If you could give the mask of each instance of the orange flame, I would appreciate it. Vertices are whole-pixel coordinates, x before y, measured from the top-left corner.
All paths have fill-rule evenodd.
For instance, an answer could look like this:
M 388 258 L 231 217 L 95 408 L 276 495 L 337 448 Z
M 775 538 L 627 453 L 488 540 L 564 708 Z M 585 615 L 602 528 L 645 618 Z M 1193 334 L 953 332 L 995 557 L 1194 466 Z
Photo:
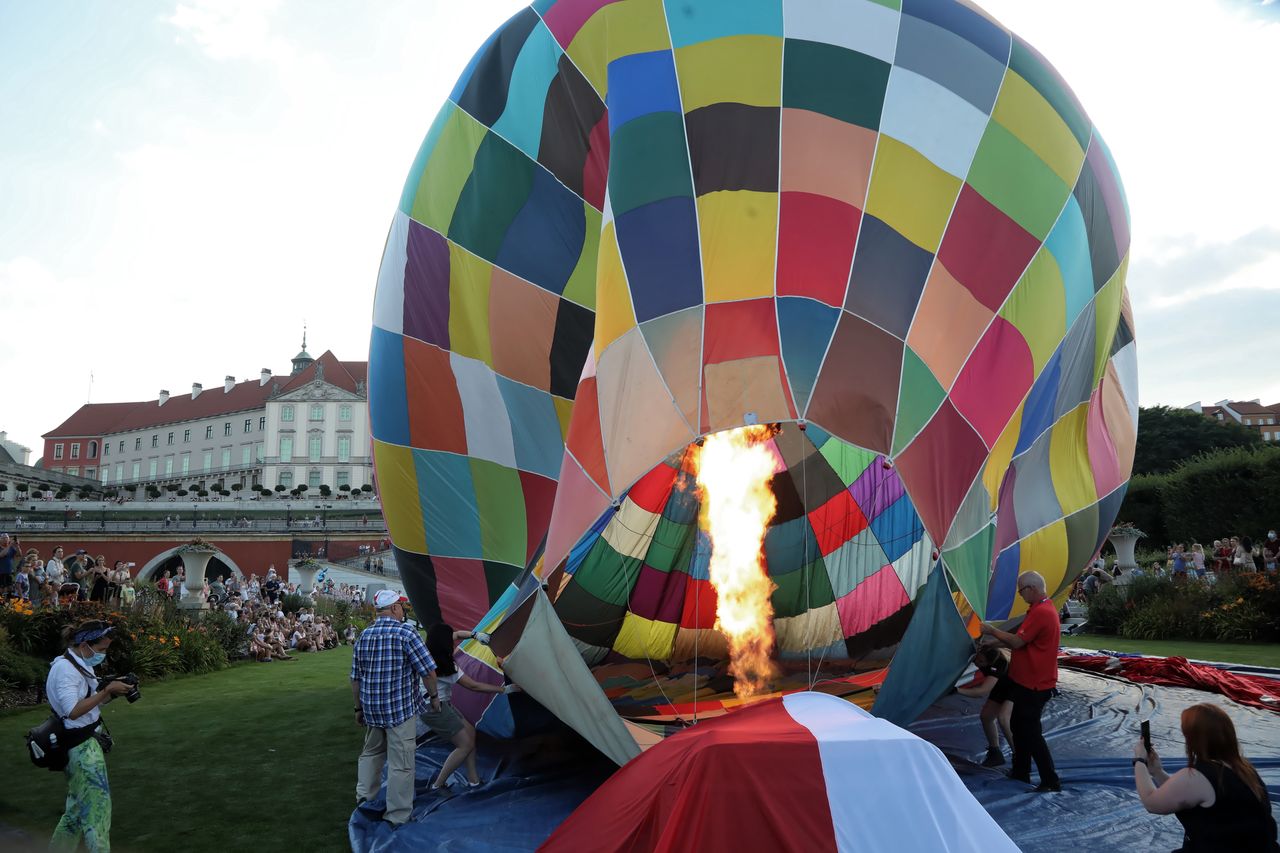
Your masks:
M 772 658 L 775 644 L 770 597 L 775 587 L 764 570 L 763 541 L 766 528 L 776 511 L 776 500 L 768 485 L 775 468 L 775 456 L 764 443 L 773 433 L 768 426 L 756 424 L 708 436 L 696 457 L 697 478 L 702 494 L 701 526 L 708 531 L 712 542 L 709 576 L 718 598 L 715 627 L 726 636 L 730 657 L 730 673 L 735 677 L 734 692 L 740 700 L 765 691 L 778 672 Z

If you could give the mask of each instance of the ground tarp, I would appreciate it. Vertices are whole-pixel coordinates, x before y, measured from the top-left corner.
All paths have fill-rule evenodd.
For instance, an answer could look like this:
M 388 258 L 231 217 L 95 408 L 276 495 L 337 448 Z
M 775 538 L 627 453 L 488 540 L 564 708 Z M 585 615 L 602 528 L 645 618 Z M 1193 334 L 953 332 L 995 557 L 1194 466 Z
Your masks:
M 1225 707 L 1235 722 L 1243 751 L 1254 762 L 1269 790 L 1275 815 L 1280 816 L 1280 715 L 1239 705 L 1222 696 L 1183 688 L 1134 684 L 1109 677 L 1063 669 L 1059 695 L 1045 707 L 1045 730 L 1065 786 L 1061 794 L 1033 794 L 1029 787 L 1008 780 L 1002 772 L 978 766 L 986 748 L 976 715 L 980 702 L 951 694 L 933 705 L 909 728 L 946 753 L 964 784 L 1019 847 L 1039 853 L 1092 851 L 1173 850 L 1181 844 L 1181 827 L 1174 817 L 1147 815 L 1135 795 L 1130 758 L 1140 719 L 1150 716 L 1153 740 L 1170 773 L 1184 765 L 1178 715 L 1189 705 L 1207 701 Z M 488 784 L 444 801 L 426 791 L 449 747 L 432 741 L 419 749 L 418 794 L 412 821 L 394 832 L 379 820 L 381 800 L 370 802 L 353 814 L 349 825 L 352 848 L 357 853 L 430 850 L 462 851 L 533 850 L 617 768 L 574 735 L 513 742 L 481 741 L 481 772 Z M 907 847 L 897 846 L 893 853 L 911 853 Z M 355 755 L 350 757 L 354 787 Z

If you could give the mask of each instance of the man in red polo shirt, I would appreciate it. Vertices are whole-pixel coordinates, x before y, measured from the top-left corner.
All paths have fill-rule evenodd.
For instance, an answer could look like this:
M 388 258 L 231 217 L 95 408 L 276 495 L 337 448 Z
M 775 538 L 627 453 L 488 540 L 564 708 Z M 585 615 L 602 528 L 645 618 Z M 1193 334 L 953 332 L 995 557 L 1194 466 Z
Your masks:
M 1029 783 L 1031 764 L 1033 758 L 1040 778 L 1039 792 L 1061 791 L 1060 780 L 1055 770 L 1051 753 L 1043 736 L 1041 718 L 1043 708 L 1052 695 L 1058 677 L 1057 658 L 1060 635 L 1060 619 L 1052 600 L 1047 597 L 1045 579 L 1036 572 L 1026 572 L 1018 577 L 1018 593 L 1028 605 L 1028 610 L 1016 634 L 1002 631 L 984 622 L 980 631 L 1012 650 L 1007 676 L 1010 688 L 1009 697 L 1014 702 L 1010 723 L 1013 740 L 1013 757 L 1010 778 Z

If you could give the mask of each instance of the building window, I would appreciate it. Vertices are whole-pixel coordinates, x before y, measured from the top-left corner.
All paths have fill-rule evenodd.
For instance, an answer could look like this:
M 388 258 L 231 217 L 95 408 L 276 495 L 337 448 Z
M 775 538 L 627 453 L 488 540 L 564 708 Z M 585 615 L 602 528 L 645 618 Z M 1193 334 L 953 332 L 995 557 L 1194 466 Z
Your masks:
M 350 462 L 350 447 L 351 441 L 350 436 L 343 435 L 338 437 L 337 442 L 338 461 L 343 463 Z
M 154 459 L 149 460 L 149 478 L 153 480 L 157 477 L 158 471 L 158 460 L 153 458 Z
M 322 404 L 312 404 L 310 407 L 310 414 L 309 419 L 312 421 L 324 421 L 324 408 Z
M 50 469 L 56 473 L 63 473 L 63 469 L 60 467 L 54 467 Z
M 125 441 L 121 440 L 118 447 L 118 452 L 121 453 L 125 452 Z
M 165 458 L 165 475 L 168 476 L 172 475 L 174 466 L 174 459 L 171 455 Z
M 1271 432 L 1267 431 L 1263 431 L 1262 436 L 1265 441 L 1271 441 Z
M 205 451 L 203 454 L 203 468 L 204 472 L 209 472 L 212 468 L 212 451 Z
M 244 433 L 250 433 L 252 430 L 252 419 L 244 419 L 243 430 Z
M 252 450 L 252 445 L 248 444 L 242 446 L 242 465 L 247 466 L 251 464 Z
M 310 490 L 317 490 L 321 483 L 321 471 L 318 469 L 310 469 L 308 473 L 308 486 Z
M 292 470 L 281 471 L 279 480 L 280 484 L 285 486 L 287 488 L 292 488 L 294 476 Z
M 70 457 L 72 459 L 78 459 L 80 455 L 80 443 L 76 442 L 71 444 Z
M 110 466 L 103 466 L 100 471 L 101 482 L 105 484 L 109 482 L 110 478 Z
M 335 487 L 339 489 L 345 485 L 350 485 L 350 471 L 344 469 L 336 471 L 335 476 Z
M 68 467 L 66 473 L 71 476 L 79 476 L 79 466 Z
M 263 454 L 264 446 L 263 442 L 257 442 L 254 446 L 254 460 L 259 464 L 264 462 Z
M 102 450 L 103 450 L 103 456 L 109 455 L 110 451 L 110 442 L 104 442 Z
M 339 420 L 343 422 L 350 422 L 352 418 L 352 407 L 347 404 L 339 405 Z
M 64 453 L 64 446 L 61 442 L 54 445 L 54 459 L 59 460 L 63 459 Z
M 133 462 L 132 467 L 131 480 L 137 481 L 140 477 L 140 462 Z
M 191 429 L 185 429 L 184 432 L 183 443 L 189 443 L 191 439 Z
M 153 448 L 158 447 L 158 433 L 151 436 L 151 442 L 150 446 Z
M 314 462 L 320 461 L 322 449 L 322 435 L 318 434 L 312 434 L 309 438 L 309 461 Z
M 115 478 L 118 483 L 123 480 L 124 467 L 123 463 L 117 463 L 115 471 Z
M 224 436 L 230 436 L 232 433 L 232 426 L 230 421 L 224 423 Z
M 279 453 L 280 461 L 286 463 L 292 461 L 293 444 L 293 440 L 291 436 L 283 436 L 280 438 Z
M 85 472 L 84 476 L 88 479 L 94 479 L 96 475 L 96 470 L 94 466 L 90 466 L 85 468 Z
M 190 453 L 183 453 L 181 460 L 181 472 L 184 476 L 188 474 L 190 469 Z
M 94 458 L 97 456 L 98 446 L 98 441 L 92 441 L 89 443 L 88 458 Z
M 266 416 L 260 416 L 258 420 L 258 431 L 265 431 L 266 421 Z
M 224 470 L 230 468 L 231 464 L 231 448 L 223 448 L 221 455 L 221 466 Z
M 135 438 L 135 451 L 139 451 L 141 449 L 142 439 L 140 436 Z
M 213 436 L 213 425 L 206 425 L 205 438 L 210 440 Z
M 281 409 L 281 422 L 294 422 L 294 407 L 291 405 L 284 405 Z
M 170 446 L 174 445 L 175 441 L 175 432 L 171 431 L 167 434 L 167 445 Z

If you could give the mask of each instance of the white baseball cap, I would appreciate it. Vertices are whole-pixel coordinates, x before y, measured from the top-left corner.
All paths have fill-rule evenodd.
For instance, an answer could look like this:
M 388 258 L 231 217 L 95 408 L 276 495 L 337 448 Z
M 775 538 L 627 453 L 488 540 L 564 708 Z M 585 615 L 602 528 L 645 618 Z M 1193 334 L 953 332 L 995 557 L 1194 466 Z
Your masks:
M 397 603 L 402 602 L 407 602 L 408 599 L 396 592 L 384 589 L 377 592 L 374 598 L 374 604 L 376 609 L 380 610 L 388 608 Z

